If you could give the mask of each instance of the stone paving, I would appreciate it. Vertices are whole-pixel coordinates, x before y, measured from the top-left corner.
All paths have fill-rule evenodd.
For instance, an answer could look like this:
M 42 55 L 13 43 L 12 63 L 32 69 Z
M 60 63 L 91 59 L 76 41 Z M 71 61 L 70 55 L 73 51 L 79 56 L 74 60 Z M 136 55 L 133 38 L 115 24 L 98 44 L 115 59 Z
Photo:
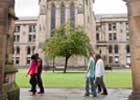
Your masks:
M 109 94 L 106 96 L 100 95 L 100 94 L 96 97 L 91 97 L 93 96 L 88 97 L 84 97 L 84 90 L 82 89 L 72 89 L 56 88 L 49 88 L 45 89 L 45 93 L 40 95 L 40 94 L 35 95 L 37 96 L 31 96 L 31 93 L 28 92 L 28 89 L 22 88 L 20 90 L 20 100 L 128 100 L 129 95 L 131 94 L 131 90 L 127 89 L 109 89 L 108 92 Z

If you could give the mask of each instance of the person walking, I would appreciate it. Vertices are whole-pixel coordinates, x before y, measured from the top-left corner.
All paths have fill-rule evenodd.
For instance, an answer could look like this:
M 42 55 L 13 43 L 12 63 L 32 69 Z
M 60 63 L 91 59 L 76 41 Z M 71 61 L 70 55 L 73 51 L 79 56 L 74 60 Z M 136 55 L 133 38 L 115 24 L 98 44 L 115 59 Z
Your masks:
M 37 57 L 38 67 L 37 79 L 37 83 L 40 89 L 41 90 L 37 93 L 39 94 L 43 94 L 44 93 L 44 89 L 42 80 L 41 76 L 43 67 L 42 60 L 39 56 L 39 54 L 37 53 L 34 55 Z
M 104 90 L 103 91 L 102 95 L 107 95 L 108 94 L 107 91 L 106 87 L 104 83 L 103 77 L 105 72 L 104 65 L 104 64 L 103 60 L 102 60 L 100 55 L 98 54 L 96 55 L 96 59 L 95 72 L 95 79 L 96 89 L 98 87 L 102 88 L 99 90 Z M 98 91 L 100 92 L 102 91 Z
M 94 72 L 95 66 L 95 59 L 94 61 L 93 54 L 92 53 L 88 54 L 90 55 L 88 62 L 88 68 L 86 76 L 85 90 L 85 96 L 89 96 L 90 94 L 89 89 L 90 85 L 91 87 L 92 96 L 96 97 L 96 90 L 94 82 L 95 78 L 95 70 Z
M 37 81 L 37 77 L 38 67 L 37 69 L 38 64 L 37 59 L 35 55 L 32 55 L 31 57 L 31 61 L 29 65 L 28 72 L 27 70 L 27 75 L 25 76 L 30 75 L 30 81 L 29 81 L 31 85 L 32 89 L 31 91 L 33 96 L 34 95 L 36 94 L 36 87 Z

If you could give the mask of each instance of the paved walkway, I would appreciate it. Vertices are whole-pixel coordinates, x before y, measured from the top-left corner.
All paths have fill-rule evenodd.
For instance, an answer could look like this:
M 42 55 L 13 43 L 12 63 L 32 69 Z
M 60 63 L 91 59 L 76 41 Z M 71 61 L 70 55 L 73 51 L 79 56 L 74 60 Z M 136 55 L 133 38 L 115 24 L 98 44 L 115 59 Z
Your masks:
M 131 94 L 131 90 L 127 89 L 110 89 L 108 90 L 109 94 L 110 95 L 105 96 L 101 95 L 99 95 L 96 97 L 91 97 L 93 96 L 88 97 L 84 97 L 84 90 L 80 89 L 71 89 L 55 88 L 49 88 L 45 89 L 45 94 L 40 94 L 42 95 L 37 94 L 36 96 L 31 96 L 31 93 L 28 92 L 28 89 L 22 88 L 20 90 L 20 100 L 94 100 L 92 99 L 97 100 L 128 100 L 128 96 Z

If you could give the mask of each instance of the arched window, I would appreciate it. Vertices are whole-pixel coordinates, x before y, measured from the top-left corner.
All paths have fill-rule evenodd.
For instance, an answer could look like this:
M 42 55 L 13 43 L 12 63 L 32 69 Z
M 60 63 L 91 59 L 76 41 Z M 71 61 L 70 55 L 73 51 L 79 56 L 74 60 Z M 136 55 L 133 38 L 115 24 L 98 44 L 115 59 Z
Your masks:
M 60 11 L 61 15 L 61 21 L 60 21 L 62 26 L 63 25 L 65 24 L 65 7 L 63 2 L 61 5 L 61 13 Z
M 54 34 L 52 34 L 55 30 L 56 18 L 56 8 L 54 4 L 52 4 L 51 7 L 51 36 Z
M 73 2 L 72 2 L 70 6 L 70 25 L 73 30 L 75 26 L 75 6 Z

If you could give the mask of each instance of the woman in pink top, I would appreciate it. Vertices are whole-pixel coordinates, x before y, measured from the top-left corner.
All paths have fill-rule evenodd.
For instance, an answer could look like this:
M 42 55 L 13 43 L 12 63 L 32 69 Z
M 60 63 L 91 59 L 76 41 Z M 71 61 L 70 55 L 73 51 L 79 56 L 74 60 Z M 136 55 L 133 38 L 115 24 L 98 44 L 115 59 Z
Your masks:
M 27 74 L 30 75 L 30 83 L 32 88 L 31 93 L 32 91 L 32 95 L 35 95 L 36 91 L 37 80 L 36 76 L 37 77 L 38 68 L 36 67 L 38 66 L 37 59 L 35 55 L 32 55 L 31 58 L 31 60 Z

